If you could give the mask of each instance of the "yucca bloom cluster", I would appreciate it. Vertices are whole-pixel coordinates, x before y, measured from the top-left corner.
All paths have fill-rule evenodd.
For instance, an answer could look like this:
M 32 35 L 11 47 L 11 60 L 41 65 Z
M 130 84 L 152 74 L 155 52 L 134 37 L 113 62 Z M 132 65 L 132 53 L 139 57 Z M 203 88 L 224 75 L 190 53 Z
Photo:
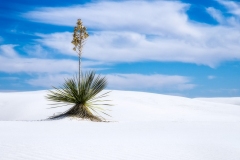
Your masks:
M 85 43 L 85 41 L 88 37 L 89 36 L 87 32 L 87 29 L 83 24 L 81 20 L 82 19 L 78 19 L 76 24 L 77 24 L 74 28 L 73 38 L 72 42 L 71 42 L 74 46 L 73 50 L 77 52 L 79 56 L 81 56 L 84 43 Z

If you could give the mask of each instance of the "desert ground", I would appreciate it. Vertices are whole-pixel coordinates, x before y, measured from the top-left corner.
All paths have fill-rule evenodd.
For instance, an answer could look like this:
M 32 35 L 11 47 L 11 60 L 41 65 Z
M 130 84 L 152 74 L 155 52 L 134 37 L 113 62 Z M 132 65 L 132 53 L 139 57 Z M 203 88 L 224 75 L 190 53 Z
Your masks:
M 108 113 L 111 117 L 104 116 L 110 122 L 93 122 L 86 120 L 67 118 L 52 120 L 45 120 L 55 113 L 62 112 L 71 106 L 67 106 L 53 109 L 49 109 L 52 102 L 47 101 L 45 98 L 47 91 L 42 91 L 20 92 L 0 93 L 0 160 L 7 160 L 92 160 L 240 160 L 240 97 L 220 98 L 187 98 L 183 97 L 131 91 L 120 91 L 114 90 L 110 92 L 108 99 L 113 106 L 106 107 Z

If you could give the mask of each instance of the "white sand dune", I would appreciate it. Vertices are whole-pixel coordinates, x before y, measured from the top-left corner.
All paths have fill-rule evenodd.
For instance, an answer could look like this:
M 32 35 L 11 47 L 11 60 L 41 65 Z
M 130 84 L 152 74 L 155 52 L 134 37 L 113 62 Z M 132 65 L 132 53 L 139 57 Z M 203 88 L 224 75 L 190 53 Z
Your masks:
M 66 110 L 68 107 L 49 109 L 51 103 L 45 99 L 46 91 L 6 93 L 0 93 L 0 160 L 51 160 L 55 159 L 60 160 L 77 160 L 81 159 L 86 160 L 90 159 L 99 160 L 206 160 L 240 160 L 240 106 L 238 103 L 240 98 L 236 97 L 232 100 L 229 98 L 217 98 L 217 101 L 209 99 L 192 99 L 181 97 L 139 92 L 119 91 L 113 90 L 108 98 L 114 106 L 110 107 L 111 111 L 107 112 L 112 116 L 107 118 L 113 122 L 107 123 L 103 123 L 65 119 L 50 121 L 36 121 L 48 118 L 55 113 Z
M 219 103 L 229 104 L 240 105 L 240 97 L 228 97 L 226 98 L 221 97 L 217 98 L 195 98 L 199 100 L 212 102 Z

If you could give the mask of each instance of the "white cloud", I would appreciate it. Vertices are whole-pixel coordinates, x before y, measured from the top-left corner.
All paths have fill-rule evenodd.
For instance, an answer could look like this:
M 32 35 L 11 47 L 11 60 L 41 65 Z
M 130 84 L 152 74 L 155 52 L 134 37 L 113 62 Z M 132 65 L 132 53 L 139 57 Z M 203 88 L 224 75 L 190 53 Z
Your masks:
M 228 9 L 230 13 L 240 17 L 240 2 L 229 1 L 223 0 L 217 0 L 218 2 L 228 8 Z
M 240 60 L 240 27 L 237 25 L 230 25 L 231 20 L 221 16 L 221 12 L 213 8 L 209 8 L 208 12 L 220 22 L 228 24 L 214 26 L 203 24 L 190 22 L 186 13 L 188 6 L 178 1 L 125 1 L 117 2 L 103 1 L 105 2 L 89 3 L 84 5 L 56 8 L 41 8 L 34 11 L 26 12 L 23 16 L 33 21 L 52 24 L 71 26 L 75 25 L 76 19 L 81 17 L 85 25 L 95 31 L 90 32 L 90 36 L 86 44 L 83 57 L 93 60 L 108 62 L 133 62 L 150 60 L 155 61 L 168 61 L 183 62 L 207 65 L 213 67 L 224 61 L 233 60 Z M 42 38 L 37 41 L 43 45 L 52 48 L 63 54 L 76 55 L 72 50 L 71 39 L 71 33 L 67 32 L 62 33 L 42 34 L 37 34 Z
M 161 34 L 161 32 L 167 32 L 181 35 L 185 35 L 198 36 L 200 33 L 193 28 L 188 22 L 188 18 L 185 12 L 189 6 L 176 1 L 153 1 L 149 2 L 145 1 L 124 1 L 116 2 L 106 1 L 108 2 L 87 3 L 89 4 L 75 6 L 65 7 L 56 7 L 52 8 L 48 7 L 42 8 L 32 11 L 25 13 L 22 16 L 29 19 L 33 21 L 41 22 L 49 24 L 72 26 L 76 23 L 76 19 L 81 18 L 86 26 L 91 28 L 110 31 L 109 30 L 137 31 L 141 33 L 156 34 Z
M 65 79 L 72 77 L 72 75 L 70 74 L 44 74 L 40 75 L 36 78 L 27 80 L 26 83 L 27 83 L 33 86 L 37 86 L 51 88 L 49 87 L 55 86 L 53 87 L 58 87 L 62 85 Z
M 128 90 L 153 90 L 157 91 L 166 90 L 185 90 L 192 89 L 196 86 L 195 85 L 190 83 L 190 78 L 182 76 L 175 75 L 173 76 L 156 74 L 152 75 L 132 74 L 110 74 L 112 75 L 107 75 L 107 79 L 109 80 L 109 88 L 113 89 Z
M 224 94 L 226 97 L 226 95 L 229 96 L 234 96 L 238 93 L 240 92 L 240 89 L 234 88 L 224 89 L 220 88 L 215 90 L 212 89 L 208 90 L 210 92 L 216 94 L 221 94 L 219 95 Z
M 196 86 L 195 85 L 191 83 L 191 79 L 188 77 L 181 76 L 175 75 L 173 76 L 156 74 L 152 75 L 132 74 L 108 74 L 106 75 L 102 75 L 107 77 L 108 82 L 108 88 L 110 89 L 125 90 L 144 90 L 165 91 L 179 91 L 192 89 Z M 72 75 L 66 74 L 44 74 L 46 75 L 41 75 L 37 78 L 28 80 L 27 83 L 28 83 L 34 86 L 48 87 L 59 85 L 59 86 L 64 82 L 64 78 L 68 78 L 73 76 Z
M 218 22 L 222 24 L 224 23 L 225 19 L 222 14 L 221 11 L 216 9 L 212 7 L 209 7 L 206 9 L 209 14 Z
M 92 60 L 107 62 L 131 62 L 152 60 L 153 61 L 170 61 L 194 63 L 207 65 L 213 67 L 217 65 L 221 62 L 227 60 L 240 59 L 240 31 L 233 28 L 215 27 L 210 28 L 203 28 L 204 37 L 201 39 L 196 39 L 191 37 L 187 38 L 176 38 L 161 36 L 157 36 L 150 38 L 146 35 L 133 32 L 94 32 L 89 38 L 84 49 L 83 57 Z M 63 54 L 76 55 L 72 50 L 71 40 L 71 33 L 63 32 L 65 33 L 56 33 L 42 36 L 43 39 L 39 40 L 41 44 L 54 49 Z M 56 37 L 57 41 L 53 41 L 54 37 Z M 65 38 L 58 39 L 57 37 L 65 37 Z
M 217 1 L 228 9 L 228 13 L 232 14 L 231 15 L 230 17 L 228 16 L 229 17 L 225 17 L 225 22 L 226 20 L 228 24 L 232 26 L 237 27 L 239 30 L 240 26 L 240 2 L 229 1 L 223 0 L 217 0 Z
M 49 52 L 45 50 L 42 46 L 43 45 L 37 44 L 35 45 L 27 45 L 23 46 L 23 50 L 30 56 L 33 57 L 37 57 L 41 58 L 39 57 L 43 58 L 48 56 L 49 54 Z
M 4 57 L 0 57 L 0 71 L 4 72 L 13 73 L 19 72 L 36 73 L 49 73 L 68 72 L 68 73 L 71 72 L 77 71 L 77 61 L 69 60 L 60 60 L 48 59 L 28 58 L 16 58 L 12 59 Z
M 0 55 L 2 55 L 6 57 L 13 58 L 13 57 L 17 57 L 17 52 L 13 49 L 16 45 L 11 44 L 9 45 L 0 45 Z
M 73 51 L 73 45 L 71 44 L 72 38 L 72 33 L 68 32 L 64 32 L 60 33 L 44 34 L 35 34 L 41 38 L 35 41 L 39 42 L 41 45 L 46 46 L 52 48 L 58 52 L 59 53 L 75 56 L 77 56 L 76 52 Z
M 9 44 L 11 45 L 0 45 L 0 71 L 4 72 L 13 73 L 19 72 L 36 73 L 59 73 L 63 72 L 68 73 L 76 73 L 78 70 L 78 62 L 77 60 L 63 59 L 51 59 L 31 58 L 25 58 L 19 57 L 17 52 L 14 49 L 14 45 Z M 102 64 L 101 62 L 85 61 L 82 63 L 82 67 L 86 69 L 90 69 L 92 67 Z
M 209 75 L 207 78 L 210 80 L 217 78 L 215 77 L 217 76 Z
M 18 80 L 20 78 L 16 77 L 0 77 L 0 80 L 8 80 L 9 81 L 14 80 Z

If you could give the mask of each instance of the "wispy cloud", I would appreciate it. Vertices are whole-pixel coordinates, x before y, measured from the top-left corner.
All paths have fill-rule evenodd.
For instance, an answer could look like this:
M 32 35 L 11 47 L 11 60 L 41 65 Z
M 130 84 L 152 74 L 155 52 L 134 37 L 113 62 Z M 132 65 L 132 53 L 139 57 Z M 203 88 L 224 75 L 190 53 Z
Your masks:
M 219 88 L 221 89 L 217 89 L 213 90 L 214 89 L 210 90 L 209 91 L 209 92 L 214 93 L 216 93 L 222 95 L 222 94 L 225 95 L 231 96 L 240 92 L 240 89 L 236 88 L 223 89 Z
M 221 24 L 224 24 L 225 20 L 225 19 L 220 10 L 218 10 L 212 7 L 210 7 L 206 9 L 209 14 L 218 22 Z
M 76 52 L 73 51 L 73 45 L 71 44 L 72 38 L 72 33 L 68 32 L 64 32 L 60 33 L 44 34 L 38 34 L 40 33 L 35 34 L 40 38 L 35 41 L 42 46 L 45 46 L 53 49 L 59 53 L 73 56 L 77 56 Z
M 11 80 L 9 81 L 14 80 L 18 80 L 20 78 L 16 77 L 0 77 L 0 80 L 9 80 L 7 81 Z
M 164 75 L 156 74 L 152 75 L 132 74 L 113 74 L 109 75 L 106 76 L 109 80 L 109 88 L 115 89 L 126 90 L 147 90 L 145 89 L 158 91 L 165 90 L 175 90 L 173 91 L 186 90 L 193 89 L 196 85 L 191 83 L 191 79 L 188 77 L 181 76 L 175 75 Z
M 16 51 L 15 52 L 14 47 L 17 45 L 10 44 L 8 45 L 0 45 L 0 57 L 1 55 L 9 58 L 18 57 L 18 55 Z
M 173 75 L 174 76 L 166 75 L 154 74 L 154 75 L 132 74 L 108 74 L 106 75 L 102 75 L 107 77 L 107 79 L 109 84 L 107 89 L 128 90 L 142 90 L 163 91 L 180 91 L 193 89 L 196 85 L 191 83 L 191 78 L 183 76 Z M 28 80 L 27 83 L 28 83 L 33 86 L 50 87 L 53 85 L 58 85 L 63 83 L 64 79 L 72 77 L 72 75 L 68 74 L 44 74 L 46 75 L 41 75 L 36 78 Z
M 41 74 L 39 75 L 35 78 L 27 80 L 26 83 L 27 83 L 33 86 L 37 86 L 49 88 L 53 86 L 58 87 L 63 83 L 65 79 L 70 78 L 72 78 L 72 75 L 70 74 Z
M 235 15 L 240 17 L 240 2 L 231 1 L 223 0 L 217 0 L 218 2 L 226 7 L 227 7 L 227 8 L 231 14 Z
M 71 72 L 77 71 L 77 61 L 69 60 L 61 60 L 47 59 L 27 58 L 17 58 L 11 59 L 4 57 L 0 57 L 0 71 L 4 72 L 13 73 L 21 72 L 32 73 L 48 73 Z
M 76 60 L 64 59 L 58 59 L 30 58 L 26 58 L 20 57 L 18 53 L 14 50 L 14 45 L 10 44 L 8 45 L 0 45 L 0 71 L 4 72 L 13 73 L 21 72 L 32 73 L 76 73 L 78 69 L 78 61 Z M 101 62 L 85 61 L 84 61 L 82 65 L 83 68 L 88 69 L 93 68 L 98 65 L 102 64 Z
M 233 28 L 216 27 L 214 28 L 202 29 L 206 36 L 201 39 L 187 38 L 180 39 L 157 36 L 150 38 L 148 36 L 134 32 L 98 32 L 91 35 L 88 40 L 84 52 L 83 57 L 93 60 L 108 62 L 124 62 L 153 61 L 170 61 L 202 64 L 214 67 L 223 61 L 238 59 L 240 59 L 240 42 L 238 41 L 240 38 L 240 31 Z M 56 33 L 44 36 L 39 42 L 43 45 L 53 49 L 58 50 L 59 53 L 71 55 L 76 55 L 72 50 L 72 45 L 68 42 L 71 37 L 71 33 Z M 53 41 L 54 37 L 60 37 L 66 36 L 65 37 L 56 41 Z
M 42 45 L 38 44 L 33 44 L 35 45 L 27 45 L 23 46 L 23 51 L 29 55 L 31 57 L 45 58 L 49 56 L 49 52 L 45 49 L 44 49 Z
M 187 35 L 191 35 L 196 36 L 200 34 L 187 22 L 188 18 L 185 12 L 189 6 L 187 4 L 183 4 L 179 2 L 169 1 L 122 1 L 118 2 L 104 1 L 94 3 L 89 3 L 85 5 L 82 5 L 66 7 L 42 8 L 22 14 L 22 16 L 30 20 L 43 23 L 59 25 L 72 26 L 74 25 L 76 20 L 80 17 L 88 27 L 100 30 L 108 30 L 137 31 L 141 33 L 156 34 L 161 34 L 162 31 L 178 34 Z M 171 17 L 171 20 L 168 18 Z
M 238 26 L 224 25 L 213 26 L 204 24 L 195 23 L 189 20 L 186 12 L 189 5 L 176 1 L 127 1 L 115 2 L 106 1 L 102 2 L 90 3 L 84 5 L 56 8 L 41 8 L 23 14 L 23 17 L 33 21 L 58 25 L 73 26 L 77 18 L 81 17 L 86 25 L 91 30 L 90 37 L 87 42 L 84 57 L 93 60 L 109 62 L 122 62 L 155 61 L 167 61 L 193 63 L 207 65 L 213 67 L 224 61 L 235 60 L 240 60 L 240 30 Z M 41 39 L 37 40 L 43 45 L 56 50 L 63 54 L 74 55 L 71 44 L 71 33 L 67 32 L 62 33 L 42 34 L 37 34 Z M 213 8 L 208 8 L 208 13 L 212 15 L 215 19 L 221 23 L 228 21 L 225 17 L 221 15 L 220 11 Z
M 217 78 L 215 77 L 217 76 L 209 75 L 207 78 L 210 80 Z

